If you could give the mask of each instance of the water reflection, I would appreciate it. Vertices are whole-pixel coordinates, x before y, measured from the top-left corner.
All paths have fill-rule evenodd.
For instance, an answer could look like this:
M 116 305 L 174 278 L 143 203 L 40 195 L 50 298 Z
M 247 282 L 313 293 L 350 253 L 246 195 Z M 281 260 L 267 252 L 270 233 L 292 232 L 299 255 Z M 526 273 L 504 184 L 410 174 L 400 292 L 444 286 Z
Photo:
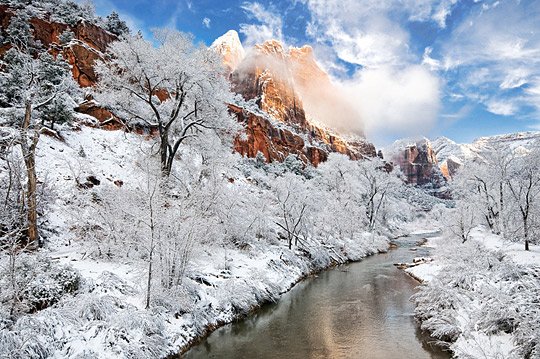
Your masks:
M 429 344 L 433 340 L 419 331 L 413 317 L 414 305 L 408 300 L 414 292 L 415 281 L 392 265 L 396 262 L 410 261 L 412 257 L 424 254 L 422 249 L 415 253 L 407 249 L 414 241 L 404 241 L 404 246 L 385 254 L 374 256 L 359 263 L 355 263 L 322 273 L 317 277 L 299 284 L 290 292 L 284 295 L 277 304 L 267 305 L 250 318 L 224 327 L 211 334 L 207 339 L 186 354 L 187 358 L 366 358 L 372 359 L 403 358 L 450 358 L 448 354 Z

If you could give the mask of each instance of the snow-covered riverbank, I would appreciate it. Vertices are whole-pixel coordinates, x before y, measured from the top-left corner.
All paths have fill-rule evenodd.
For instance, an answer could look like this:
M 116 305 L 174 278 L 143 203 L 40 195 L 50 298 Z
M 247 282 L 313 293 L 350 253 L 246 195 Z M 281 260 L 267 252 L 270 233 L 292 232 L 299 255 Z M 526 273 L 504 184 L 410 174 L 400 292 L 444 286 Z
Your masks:
M 19 316 L 13 316 L 8 306 L 0 306 L 0 357 L 103 358 L 119 357 L 158 358 L 180 352 L 213 329 L 248 314 L 263 303 L 276 300 L 304 277 L 334 265 L 354 261 L 388 249 L 389 242 L 386 237 L 356 230 L 354 235 L 345 239 L 334 236 L 334 227 L 319 221 L 313 223 L 325 228 L 310 227 L 311 232 L 327 233 L 326 237 L 302 237 L 303 242 L 289 249 L 285 238 L 275 228 L 279 218 L 268 208 L 273 202 L 263 174 L 256 173 L 248 179 L 238 170 L 229 170 L 235 177 L 218 176 L 230 198 L 217 197 L 212 193 L 198 202 L 206 206 L 209 201 L 231 201 L 220 217 L 230 221 L 224 229 L 239 232 L 231 234 L 238 242 L 226 242 L 219 222 L 206 223 L 194 229 L 187 221 L 190 208 L 175 199 L 168 199 L 162 206 L 177 206 L 183 210 L 184 216 L 173 233 L 179 236 L 201 229 L 196 242 L 179 242 L 193 245 L 178 252 L 189 257 L 182 276 L 178 276 L 182 282 L 168 291 L 153 290 L 150 309 L 146 309 L 148 259 L 143 235 L 126 227 L 139 225 L 125 215 L 131 211 L 143 216 L 137 207 L 142 205 L 129 198 L 130 192 L 139 191 L 151 176 L 144 171 L 141 152 L 150 151 L 151 142 L 141 136 L 114 131 L 108 132 L 83 126 L 77 131 L 65 131 L 61 140 L 42 135 L 38 150 L 38 174 L 49 186 L 53 198 L 41 220 L 46 247 L 35 253 L 14 253 L 14 267 L 22 300 L 18 304 Z M 173 237 L 162 242 L 161 255 L 171 255 Z M 5 255 L 0 258 L 0 266 L 4 273 L 9 273 L 11 256 Z M 184 165 L 184 170 L 198 174 L 200 163 Z M 12 299 L 5 290 L 3 298 L 7 304 Z M 355 224 L 348 221 L 340 225 L 342 229 Z M 202 215 L 195 213 L 192 218 L 196 220 Z M 325 210 L 320 213 L 332 218 Z M 135 217 L 139 222 L 146 217 Z M 249 239 L 241 238 L 248 232 Z M 0 278 L 8 283 L 9 277 Z M 164 276 L 153 279 L 163 280 Z
M 465 243 L 445 237 L 433 238 L 426 244 L 436 248 L 433 254 L 434 261 L 405 269 L 413 276 L 424 282 L 419 293 L 414 298 L 417 306 L 416 315 L 422 322 L 422 328 L 429 330 L 436 337 L 447 342 L 456 358 L 530 358 L 540 356 L 539 340 L 540 330 L 540 304 L 538 300 L 540 292 L 540 248 L 533 246 L 529 252 L 524 251 L 523 244 L 507 242 L 495 235 L 489 234 L 485 229 L 477 228 L 472 232 L 470 240 Z
M 130 343 L 140 344 L 157 335 L 163 342 L 162 354 L 181 352 L 214 329 L 249 314 L 253 310 L 266 302 L 278 300 L 280 295 L 288 290 L 305 277 L 334 265 L 357 260 L 387 249 L 388 243 L 385 238 L 366 235 L 357 242 L 343 241 L 338 245 L 328 246 L 324 252 L 317 253 L 317 262 L 309 258 L 309 254 L 276 246 L 256 248 L 249 251 L 215 250 L 209 251 L 201 248 L 184 283 L 186 290 L 185 303 L 177 303 L 185 308 L 186 313 L 178 317 L 153 309 L 146 325 L 117 321 L 119 316 L 145 316 L 147 311 L 143 307 L 143 288 L 136 288 L 140 271 L 128 264 L 119 264 L 89 260 L 81 260 L 77 251 L 70 253 L 56 253 L 62 263 L 71 264 L 89 282 L 88 289 L 93 301 L 102 304 L 111 300 L 114 304 L 102 318 L 89 320 L 84 319 L 63 327 L 62 340 L 66 342 L 56 354 L 63 357 L 76 357 L 80 355 L 96 355 L 102 358 L 129 353 L 132 349 Z M 146 333 L 145 326 L 151 323 L 158 326 L 160 332 Z M 35 316 L 35 320 L 46 320 L 47 315 L 40 313 Z M 118 330 L 122 335 L 110 335 Z M 61 308 L 46 310 L 53 312 Z

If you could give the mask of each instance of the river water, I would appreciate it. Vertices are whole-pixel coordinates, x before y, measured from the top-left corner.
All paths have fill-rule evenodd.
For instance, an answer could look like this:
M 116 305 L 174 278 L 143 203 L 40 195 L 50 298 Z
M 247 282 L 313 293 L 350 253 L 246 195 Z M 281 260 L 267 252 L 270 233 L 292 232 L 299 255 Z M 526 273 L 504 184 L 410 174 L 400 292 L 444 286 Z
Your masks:
M 296 285 L 291 291 L 283 295 L 277 303 L 264 306 L 249 318 L 220 328 L 186 354 L 185 358 L 253 358 L 298 359 L 311 358 L 343 358 L 394 359 L 450 358 L 449 354 L 430 344 L 433 340 L 420 331 L 413 317 L 414 306 L 409 299 L 415 292 L 416 281 L 392 264 L 399 262 L 411 262 L 413 257 L 427 255 L 427 248 L 415 247 L 421 236 L 412 236 L 398 240 L 399 247 L 388 252 L 370 257 L 360 262 L 344 265 L 321 273 Z

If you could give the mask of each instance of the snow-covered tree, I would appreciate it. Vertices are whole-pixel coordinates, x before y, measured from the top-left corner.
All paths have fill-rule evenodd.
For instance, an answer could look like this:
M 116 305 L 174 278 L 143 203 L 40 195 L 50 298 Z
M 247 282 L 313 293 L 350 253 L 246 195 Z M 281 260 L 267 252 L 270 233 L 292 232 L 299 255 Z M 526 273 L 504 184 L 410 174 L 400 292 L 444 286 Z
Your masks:
M 516 212 L 520 213 L 516 216 L 521 224 L 518 234 L 523 239 L 525 246 L 525 250 L 529 250 L 529 243 L 534 231 L 538 231 L 540 224 L 540 164 L 538 157 L 540 154 L 537 149 L 531 153 L 515 156 L 510 174 L 507 179 L 508 186 L 511 200 L 514 201 Z
M 18 131 L 16 143 L 20 146 L 26 169 L 27 181 L 26 191 L 27 237 L 30 242 L 37 246 L 39 238 L 37 224 L 37 177 L 35 167 L 35 154 L 40 135 L 41 123 L 45 118 L 44 114 L 62 106 L 63 102 L 58 102 L 65 94 L 69 90 L 74 88 L 73 82 L 68 64 L 59 56 L 55 58 L 35 41 L 29 21 L 29 15 L 23 11 L 19 11 L 12 19 L 6 30 L 6 42 L 10 48 L 3 57 L 1 63 L 3 70 L 0 74 L 0 85 L 3 90 L 0 94 L 0 104 L 3 117 L 8 118 L 8 125 Z
M 494 233 L 506 235 L 507 224 L 512 214 L 512 210 L 507 198 L 508 192 L 507 183 L 510 173 L 510 169 L 515 156 L 509 149 L 499 145 L 487 148 L 482 153 L 482 157 L 467 164 L 460 169 L 453 183 L 455 194 L 458 198 L 463 198 L 476 208 L 477 212 L 483 217 L 483 221 Z
M 446 219 L 449 223 L 448 229 L 450 230 L 451 234 L 461 239 L 464 244 L 470 237 L 471 232 L 478 224 L 476 212 L 476 207 L 467 201 L 459 201 L 455 209 L 449 213 L 449 218 Z
M 365 207 L 365 213 L 369 230 L 375 229 L 377 222 L 380 220 L 385 204 L 389 198 L 392 191 L 397 189 L 403 184 L 397 177 L 387 171 L 384 162 L 378 158 L 368 160 L 358 161 L 358 179 L 362 188 L 362 203 Z
M 131 32 L 125 21 L 121 20 L 119 15 L 117 12 L 113 11 L 111 14 L 106 17 L 105 22 L 105 28 L 110 32 L 118 36 L 127 35 Z
M 155 32 L 155 40 L 159 43 L 156 48 L 153 43 L 138 36 L 128 36 L 123 40 L 113 43 L 108 50 L 109 60 L 98 64 L 96 70 L 99 76 L 99 92 L 96 97 L 102 103 L 108 106 L 119 116 L 131 124 L 156 128 L 159 133 L 159 148 L 162 173 L 167 176 L 171 173 L 173 163 L 181 145 L 189 141 L 194 142 L 208 131 L 214 131 L 219 134 L 232 135 L 238 127 L 228 113 L 226 103 L 231 100 L 231 95 L 226 81 L 221 74 L 221 61 L 214 52 L 202 47 L 194 45 L 190 36 L 178 32 L 161 30 Z
M 291 173 L 287 173 L 282 177 L 276 179 L 274 185 L 278 211 L 276 225 L 283 231 L 288 244 L 288 248 L 291 249 L 293 244 L 298 245 L 299 241 L 306 240 L 306 222 L 309 214 L 310 196 L 305 184 L 301 177 Z

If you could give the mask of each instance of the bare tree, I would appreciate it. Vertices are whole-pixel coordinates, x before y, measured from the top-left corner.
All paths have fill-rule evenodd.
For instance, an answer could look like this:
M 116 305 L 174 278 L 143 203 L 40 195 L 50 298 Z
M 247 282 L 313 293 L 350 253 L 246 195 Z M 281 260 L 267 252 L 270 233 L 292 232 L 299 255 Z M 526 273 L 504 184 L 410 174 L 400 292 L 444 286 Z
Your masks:
M 159 135 L 159 149 L 162 173 L 166 176 L 170 175 L 174 160 L 179 148 L 185 141 L 199 137 L 205 131 L 210 130 L 229 134 L 236 130 L 236 124 L 228 113 L 226 103 L 232 98 L 228 86 L 221 73 L 221 61 L 216 54 L 205 48 L 194 46 L 190 37 L 177 32 L 161 30 L 155 32 L 155 38 L 159 45 L 156 49 L 153 43 L 138 36 L 128 37 L 109 46 L 109 60 L 95 66 L 100 79 L 97 99 L 131 124 L 157 128 Z
M 449 229 L 452 233 L 454 235 L 462 240 L 462 243 L 464 243 L 470 238 L 470 234 L 472 230 L 477 224 L 476 216 L 475 211 L 475 207 L 466 201 L 460 201 L 456 209 L 455 208 L 451 215 Z
M 538 209 L 538 199 L 540 195 L 540 167 L 538 161 L 538 150 L 533 153 L 521 156 L 515 160 L 512 174 L 507 180 L 508 187 L 511 195 L 519 211 L 521 219 L 522 234 L 525 245 L 525 250 L 529 250 L 529 245 L 531 229 L 535 227 L 537 223 L 533 222 L 533 216 Z
M 358 179 L 361 186 L 362 196 L 365 206 L 365 211 L 369 230 L 374 230 L 379 219 L 381 210 L 388 199 L 389 192 L 393 189 L 398 188 L 401 184 L 398 178 L 387 172 L 383 162 L 377 158 L 369 160 L 365 160 L 358 163 Z
M 305 186 L 297 176 L 293 174 L 286 174 L 285 176 L 276 180 L 276 197 L 279 210 L 279 219 L 276 223 L 281 229 L 285 231 L 287 238 L 288 248 L 292 249 L 293 239 L 295 245 L 298 245 L 298 241 L 302 240 L 301 233 L 304 228 L 305 221 L 307 216 L 308 204 L 308 196 L 304 189 Z

